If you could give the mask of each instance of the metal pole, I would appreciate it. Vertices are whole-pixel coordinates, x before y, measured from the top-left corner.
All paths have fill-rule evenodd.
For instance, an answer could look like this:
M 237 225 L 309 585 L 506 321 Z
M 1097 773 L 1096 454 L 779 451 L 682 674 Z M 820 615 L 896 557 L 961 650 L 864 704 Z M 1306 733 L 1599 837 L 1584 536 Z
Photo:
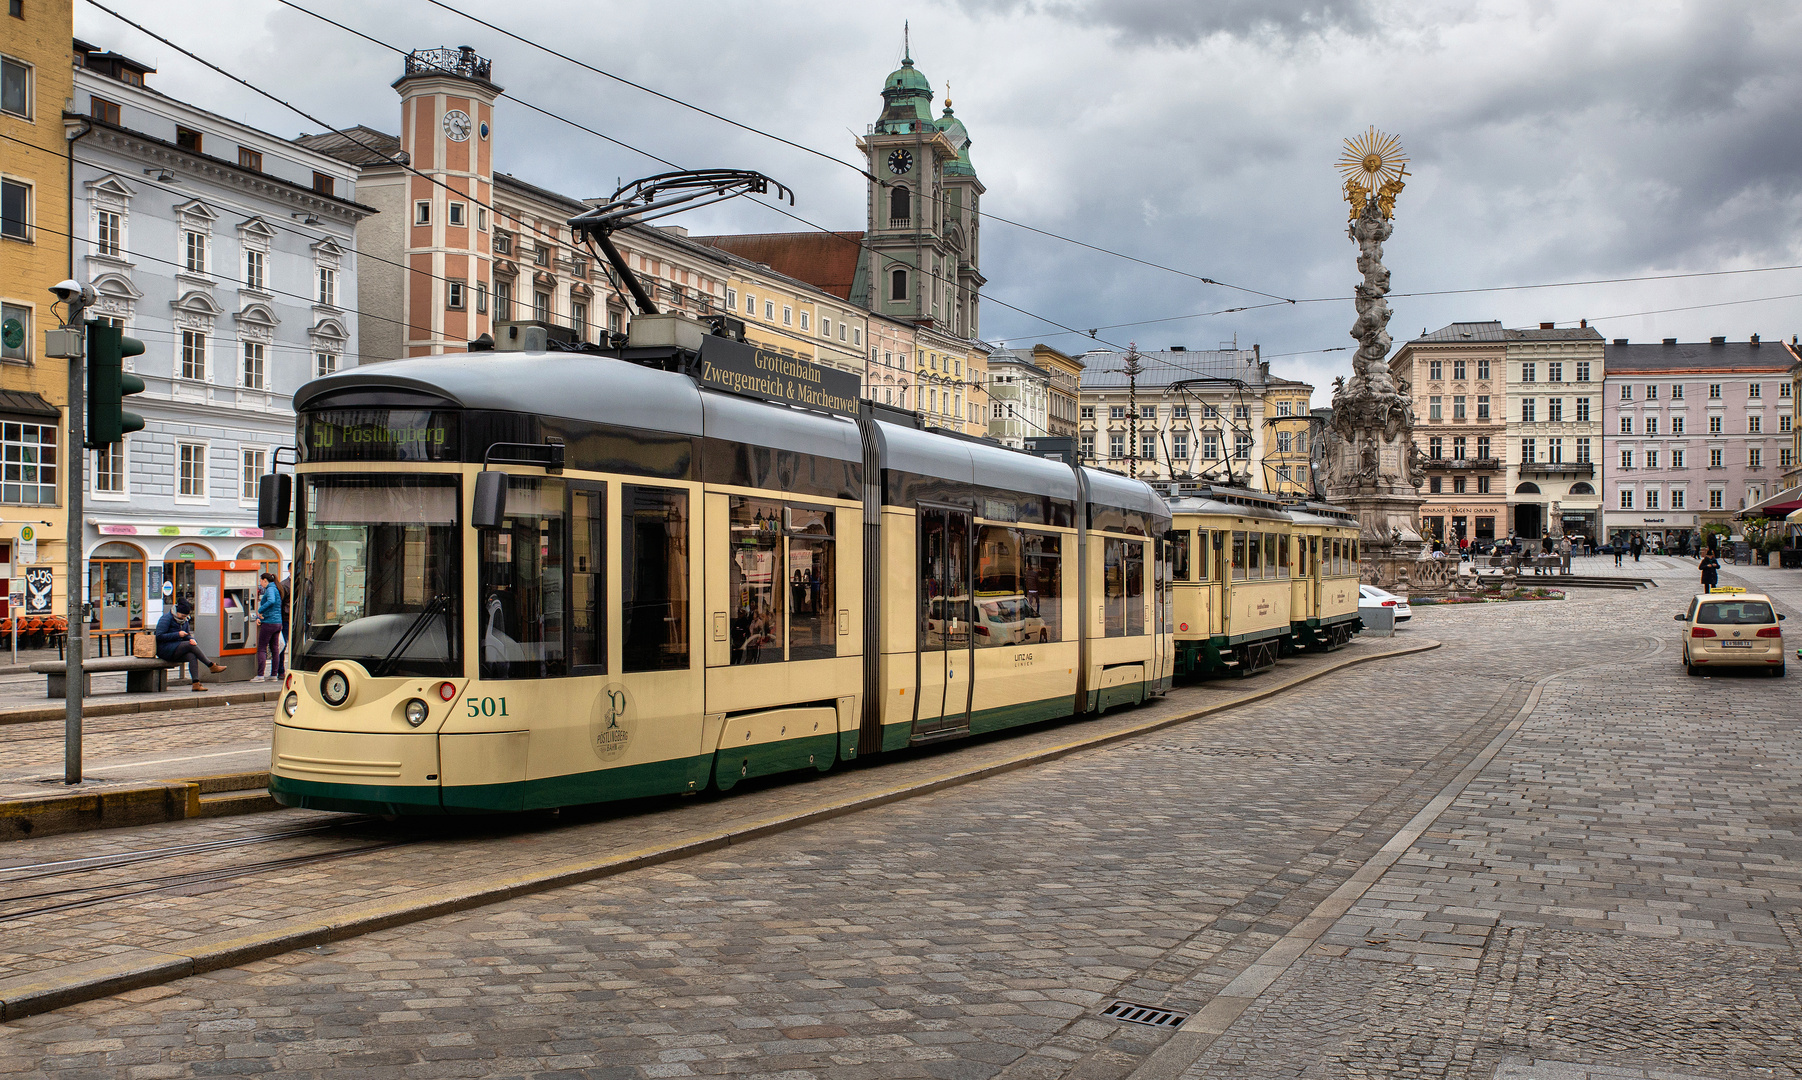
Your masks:
M 79 297 L 70 301 L 69 324 L 84 330 L 83 346 L 76 357 L 69 360 L 68 393 L 69 438 L 64 455 L 68 514 L 66 530 L 66 609 L 67 613 L 65 691 L 65 784 L 79 784 L 83 780 L 82 745 L 82 704 L 86 687 L 82 663 L 85 653 L 85 622 L 81 612 L 83 536 L 83 467 L 85 463 L 85 427 L 84 423 L 86 348 L 84 312 L 86 306 Z

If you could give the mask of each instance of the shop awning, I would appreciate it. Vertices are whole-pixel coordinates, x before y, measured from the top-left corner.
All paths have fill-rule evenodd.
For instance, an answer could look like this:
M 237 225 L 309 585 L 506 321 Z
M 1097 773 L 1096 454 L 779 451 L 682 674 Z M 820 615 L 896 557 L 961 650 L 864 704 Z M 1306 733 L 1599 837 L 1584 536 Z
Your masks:
M 1763 500 L 1749 506 L 1734 516 L 1740 520 L 1748 520 L 1754 518 L 1773 518 L 1782 519 L 1795 510 L 1802 509 L 1802 485 L 1782 490 Z
M 55 420 L 60 419 L 61 411 L 35 392 L 0 391 L 0 414 L 11 416 L 20 416 Z

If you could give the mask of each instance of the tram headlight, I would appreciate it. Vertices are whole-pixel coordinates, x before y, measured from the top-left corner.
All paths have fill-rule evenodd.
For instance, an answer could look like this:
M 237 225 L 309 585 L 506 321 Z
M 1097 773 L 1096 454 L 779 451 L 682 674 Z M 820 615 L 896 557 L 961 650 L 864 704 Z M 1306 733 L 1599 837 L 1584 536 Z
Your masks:
M 320 694 L 327 704 L 336 707 L 344 705 L 350 694 L 350 683 L 346 674 L 341 670 L 334 669 L 327 672 L 320 681 Z
M 283 701 L 282 708 L 285 715 L 290 718 L 294 717 L 297 713 L 299 708 L 299 699 L 297 693 L 291 691 L 285 697 Z
M 418 699 L 409 699 L 404 706 L 404 716 L 410 726 L 417 727 L 423 724 L 427 718 L 429 710 L 425 701 Z

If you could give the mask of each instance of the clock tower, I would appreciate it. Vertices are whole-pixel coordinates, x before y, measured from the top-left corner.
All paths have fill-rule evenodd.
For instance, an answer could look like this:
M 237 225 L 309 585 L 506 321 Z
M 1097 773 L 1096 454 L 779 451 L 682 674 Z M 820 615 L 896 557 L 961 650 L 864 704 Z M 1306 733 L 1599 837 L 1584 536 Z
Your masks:
M 866 246 L 854 296 L 873 312 L 966 339 L 978 337 L 977 292 L 984 280 L 977 267 L 977 200 L 983 189 L 968 159 L 969 136 L 947 101 L 943 118 L 933 118 L 931 83 L 914 65 L 910 52 L 884 82 L 882 115 L 859 142 L 874 180 L 869 186 Z
M 393 84 L 402 99 L 401 148 L 420 175 L 408 172 L 404 180 L 406 197 L 401 208 L 406 270 L 403 276 L 404 356 L 444 352 L 447 343 L 461 344 L 491 330 L 492 240 L 494 222 L 487 207 L 493 205 L 492 123 L 494 101 L 502 90 L 491 82 L 491 62 L 466 46 L 459 49 L 419 50 L 407 56 L 405 74 Z

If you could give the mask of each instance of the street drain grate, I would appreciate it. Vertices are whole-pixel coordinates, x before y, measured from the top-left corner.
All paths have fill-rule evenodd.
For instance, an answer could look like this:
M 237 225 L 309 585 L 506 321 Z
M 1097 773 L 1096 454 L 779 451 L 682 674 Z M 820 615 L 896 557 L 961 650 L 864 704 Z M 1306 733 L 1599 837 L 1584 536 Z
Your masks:
M 1103 1010 L 1101 1015 L 1125 1022 L 1163 1028 L 1177 1028 L 1189 1017 L 1187 1013 L 1166 1009 L 1156 1008 L 1124 1001 L 1114 1001 Z

